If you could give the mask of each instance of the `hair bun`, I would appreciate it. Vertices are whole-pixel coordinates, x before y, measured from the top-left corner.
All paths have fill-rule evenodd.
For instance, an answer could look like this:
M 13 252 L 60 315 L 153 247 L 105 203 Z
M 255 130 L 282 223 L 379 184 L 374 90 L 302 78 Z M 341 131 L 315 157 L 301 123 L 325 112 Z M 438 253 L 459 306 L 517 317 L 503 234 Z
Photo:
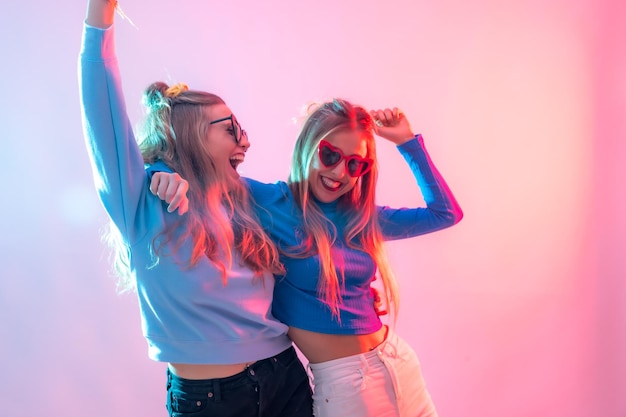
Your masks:
M 162 82 L 155 82 L 150 85 L 144 90 L 143 98 L 143 102 L 144 106 L 151 110 L 155 110 L 169 105 L 166 101 L 166 92 L 169 87 L 166 83 Z

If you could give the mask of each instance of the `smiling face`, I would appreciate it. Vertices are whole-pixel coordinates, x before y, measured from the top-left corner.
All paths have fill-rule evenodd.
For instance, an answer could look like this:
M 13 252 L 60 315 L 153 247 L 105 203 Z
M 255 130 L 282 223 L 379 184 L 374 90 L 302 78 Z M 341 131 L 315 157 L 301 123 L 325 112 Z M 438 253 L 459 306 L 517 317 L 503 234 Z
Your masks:
M 240 178 L 236 168 L 244 161 L 245 155 L 250 145 L 246 133 L 241 128 L 231 110 L 224 104 L 218 104 L 204 108 L 208 123 L 205 139 L 205 148 L 212 159 L 217 169 L 235 178 Z
M 345 158 L 339 161 L 336 165 L 328 167 L 323 164 L 317 152 L 311 162 L 308 179 L 310 190 L 318 201 L 325 203 L 333 202 L 343 195 L 352 190 L 358 181 L 358 177 L 354 177 L 349 174 Z M 358 130 L 339 130 L 327 136 L 325 140 L 340 151 L 347 157 L 354 155 L 362 157 L 367 157 L 367 143 L 368 137 L 366 132 Z

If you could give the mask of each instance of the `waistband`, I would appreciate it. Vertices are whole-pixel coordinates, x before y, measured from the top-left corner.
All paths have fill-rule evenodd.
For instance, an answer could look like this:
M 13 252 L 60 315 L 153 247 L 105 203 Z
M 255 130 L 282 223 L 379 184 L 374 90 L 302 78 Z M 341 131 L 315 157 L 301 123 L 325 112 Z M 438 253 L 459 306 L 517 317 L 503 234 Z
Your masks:
M 222 390 L 233 389 L 239 386 L 249 384 L 250 380 L 257 381 L 257 375 L 267 369 L 273 369 L 280 364 L 284 364 L 289 363 L 295 359 L 299 360 L 293 346 L 292 346 L 275 356 L 257 361 L 249 366 L 240 373 L 224 378 L 220 378 L 197 380 L 193 380 L 182 378 L 177 376 L 167 369 L 167 389 L 174 388 L 178 388 L 189 393 L 197 393 L 202 394 L 210 391 L 218 393 Z
M 387 355 L 394 356 L 396 355 L 399 337 L 390 327 L 387 327 L 387 332 L 385 340 L 376 347 L 368 352 L 353 355 L 324 362 L 316 363 L 309 363 L 308 366 L 312 371 L 323 371 L 331 368 L 335 369 L 358 367 L 365 363 L 372 365 L 378 364 L 380 362 L 379 355 L 383 353 Z

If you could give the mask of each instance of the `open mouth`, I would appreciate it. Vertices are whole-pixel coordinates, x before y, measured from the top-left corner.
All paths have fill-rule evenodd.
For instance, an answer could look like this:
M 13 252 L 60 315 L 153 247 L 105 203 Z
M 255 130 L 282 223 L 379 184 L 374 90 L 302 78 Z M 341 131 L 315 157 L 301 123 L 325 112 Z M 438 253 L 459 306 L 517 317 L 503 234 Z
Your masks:
M 324 188 L 331 192 L 335 192 L 339 190 L 343 184 L 339 181 L 335 181 L 327 177 L 321 176 L 320 175 L 320 179 L 322 184 Z
M 239 164 L 240 165 L 244 160 L 244 155 L 240 154 L 238 154 L 230 157 L 229 161 L 232 168 L 236 170 Z

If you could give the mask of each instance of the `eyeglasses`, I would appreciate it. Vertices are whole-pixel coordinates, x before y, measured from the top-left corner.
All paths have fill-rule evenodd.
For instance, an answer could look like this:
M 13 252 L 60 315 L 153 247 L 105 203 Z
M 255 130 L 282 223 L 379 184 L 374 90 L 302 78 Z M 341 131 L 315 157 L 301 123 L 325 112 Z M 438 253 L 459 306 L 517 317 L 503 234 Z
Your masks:
M 231 116 L 226 117 L 213 121 L 209 123 L 210 125 L 218 123 L 225 121 L 230 120 L 231 124 L 231 128 L 230 132 L 233 136 L 237 144 L 239 144 L 242 138 L 245 136 L 247 137 L 247 133 L 241 127 L 239 123 L 233 114 L 229 115 Z
M 322 140 L 319 145 L 318 150 L 320 160 L 325 167 L 330 168 L 335 166 L 345 159 L 348 174 L 353 177 L 358 177 L 366 174 L 371 168 L 373 164 L 373 159 L 363 157 L 356 155 L 345 156 L 341 150 L 331 145 L 328 141 Z

